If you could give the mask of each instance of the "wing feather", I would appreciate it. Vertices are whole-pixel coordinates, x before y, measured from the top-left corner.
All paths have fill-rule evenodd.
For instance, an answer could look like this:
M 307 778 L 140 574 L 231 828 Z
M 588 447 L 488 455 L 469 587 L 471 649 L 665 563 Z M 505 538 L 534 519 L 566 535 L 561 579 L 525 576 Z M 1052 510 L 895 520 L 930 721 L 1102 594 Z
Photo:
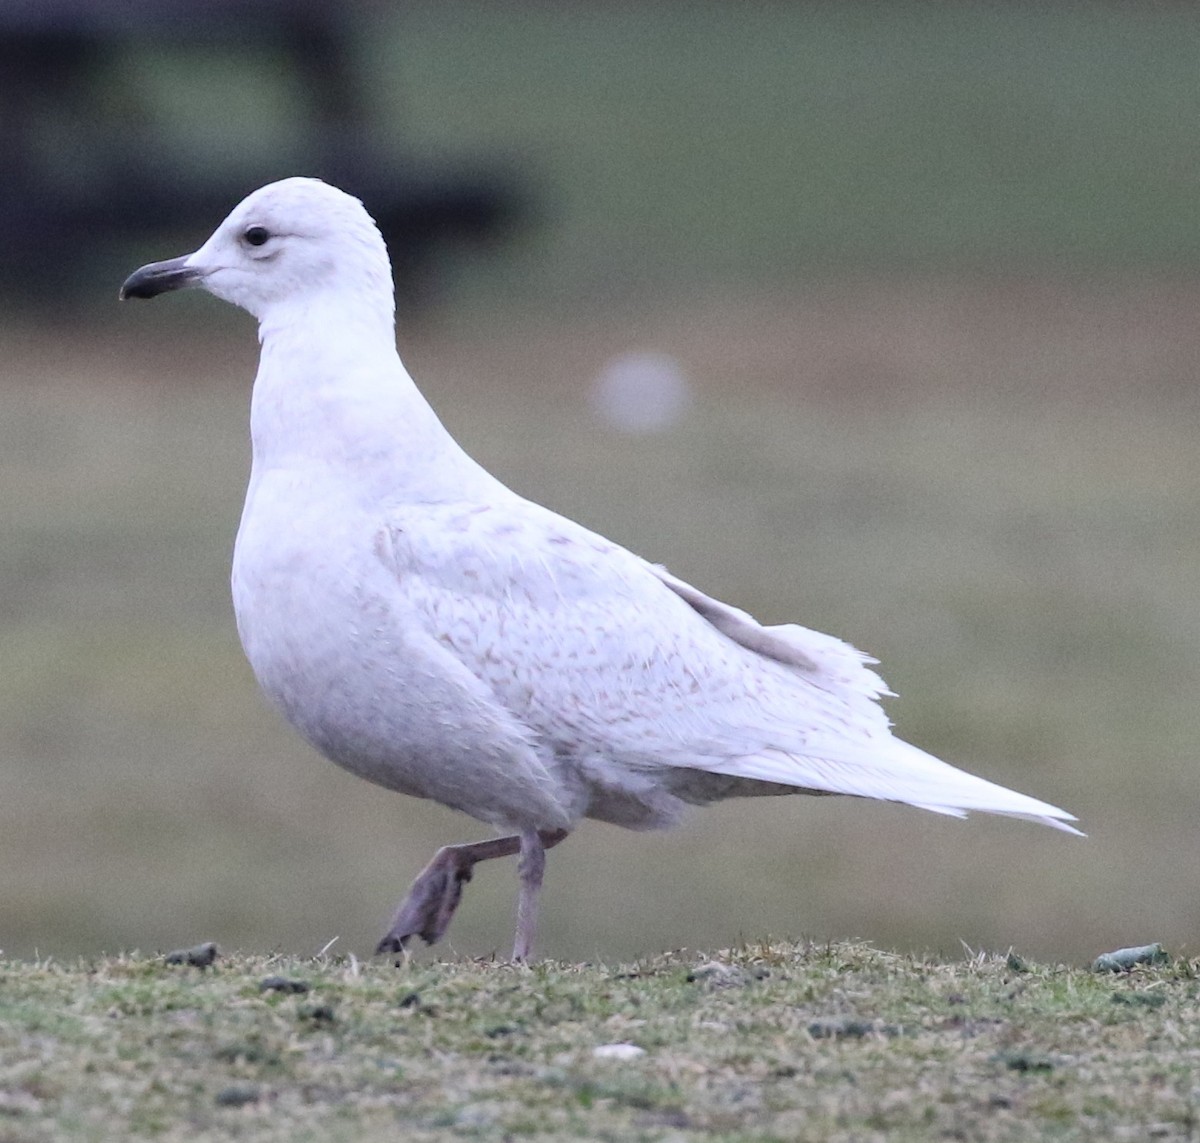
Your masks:
M 875 661 L 838 639 L 795 625 L 767 626 L 565 518 L 516 497 L 498 513 L 472 505 L 427 505 L 397 510 L 381 547 L 433 631 L 555 755 L 590 773 L 603 768 L 606 781 L 627 774 L 632 786 L 660 769 L 697 770 L 794 787 L 902 802 L 955 817 L 972 810 L 1029 818 L 1073 833 L 1066 811 L 956 769 L 892 735 L 878 698 L 891 692 L 868 664 Z

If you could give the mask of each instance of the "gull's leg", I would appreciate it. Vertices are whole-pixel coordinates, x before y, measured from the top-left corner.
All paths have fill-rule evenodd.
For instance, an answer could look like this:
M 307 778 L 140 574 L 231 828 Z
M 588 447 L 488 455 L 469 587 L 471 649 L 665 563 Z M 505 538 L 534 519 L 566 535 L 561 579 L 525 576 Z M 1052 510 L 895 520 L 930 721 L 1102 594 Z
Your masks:
M 535 830 L 523 830 L 519 838 L 519 853 L 518 873 L 520 880 L 516 934 L 512 959 L 517 962 L 526 962 L 531 958 L 537 922 L 538 900 L 544 876 L 546 840 Z M 563 834 L 553 840 L 552 845 L 562 838 Z
M 481 861 L 513 855 L 522 851 L 522 837 L 515 835 L 441 848 L 414 881 L 406 897 L 397 910 L 387 933 L 375 949 L 378 954 L 401 952 L 412 937 L 419 936 L 428 944 L 433 944 L 443 936 L 448 927 L 461 898 L 463 885 L 471 879 L 475 864 Z M 547 848 L 567 837 L 567 830 L 543 831 L 539 839 L 540 847 Z
M 512 855 L 520 851 L 520 839 L 516 835 L 495 839 L 441 848 L 413 882 L 406 897 L 399 906 L 387 933 L 377 946 L 376 953 L 401 952 L 412 936 L 419 936 L 428 944 L 433 944 L 443 936 L 460 901 L 463 885 L 471 879 L 474 865 L 480 861 Z

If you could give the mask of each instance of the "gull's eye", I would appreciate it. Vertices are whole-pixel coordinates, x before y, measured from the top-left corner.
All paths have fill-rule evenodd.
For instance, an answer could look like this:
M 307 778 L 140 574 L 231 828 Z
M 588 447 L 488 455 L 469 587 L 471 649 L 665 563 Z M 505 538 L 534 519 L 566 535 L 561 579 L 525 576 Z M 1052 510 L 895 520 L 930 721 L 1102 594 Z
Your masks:
M 269 231 L 264 226 L 251 226 L 244 232 L 243 237 L 246 243 L 252 246 L 258 247 L 264 245 L 270 237 Z

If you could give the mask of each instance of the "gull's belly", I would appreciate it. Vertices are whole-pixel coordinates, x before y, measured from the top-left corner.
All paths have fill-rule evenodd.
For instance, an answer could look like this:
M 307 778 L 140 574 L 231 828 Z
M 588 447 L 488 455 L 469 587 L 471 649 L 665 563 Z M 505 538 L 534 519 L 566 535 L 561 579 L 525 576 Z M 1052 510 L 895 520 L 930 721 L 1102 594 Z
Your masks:
M 234 605 L 242 645 L 262 690 L 292 724 L 317 750 L 350 771 L 389 789 L 434 800 L 501 827 L 562 828 L 578 814 L 558 775 L 548 772 L 525 731 L 479 682 L 446 656 L 393 573 L 384 566 L 374 548 L 375 529 L 349 512 L 302 511 L 282 516 L 249 501 L 235 548 L 232 581 Z M 290 520 L 287 528 L 273 525 L 280 518 Z
M 235 614 L 244 651 L 264 692 L 313 745 L 340 763 L 378 781 L 420 794 L 415 778 L 395 755 L 416 714 L 411 698 L 416 680 L 408 677 L 410 660 L 403 649 L 403 623 L 398 621 L 393 600 L 386 608 L 379 597 L 378 572 L 370 566 L 371 554 L 360 550 L 343 534 L 341 542 L 314 548 L 304 529 L 271 530 L 250 517 L 244 521 L 234 553 L 232 585 Z M 379 772 L 386 751 L 388 774 Z

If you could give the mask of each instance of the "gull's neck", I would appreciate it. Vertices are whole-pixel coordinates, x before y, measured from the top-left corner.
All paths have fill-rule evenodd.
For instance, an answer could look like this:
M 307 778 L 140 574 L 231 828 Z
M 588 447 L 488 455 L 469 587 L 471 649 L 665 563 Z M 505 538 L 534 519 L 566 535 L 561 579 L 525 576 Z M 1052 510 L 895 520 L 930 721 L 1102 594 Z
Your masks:
M 456 444 L 416 386 L 397 355 L 392 315 L 339 297 L 320 296 L 302 305 L 274 308 L 260 323 L 261 356 L 252 399 L 251 430 L 255 476 L 272 469 L 286 469 L 334 480 L 368 499 L 387 498 L 438 501 L 471 498 L 499 485 Z

